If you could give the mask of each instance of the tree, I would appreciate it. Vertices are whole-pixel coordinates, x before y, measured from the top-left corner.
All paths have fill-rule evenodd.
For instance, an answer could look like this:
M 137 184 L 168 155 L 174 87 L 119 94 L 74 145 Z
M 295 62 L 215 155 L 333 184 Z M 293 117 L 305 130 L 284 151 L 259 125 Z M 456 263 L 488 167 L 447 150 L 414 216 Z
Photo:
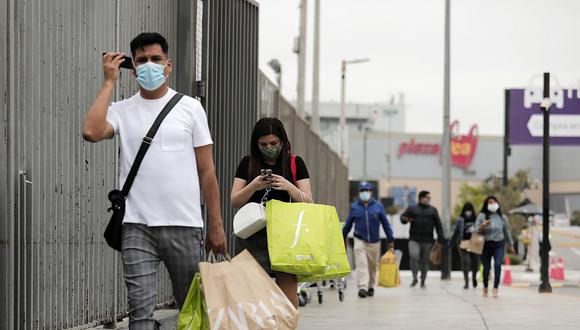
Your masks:
M 574 211 L 572 214 L 571 223 L 569 223 L 573 226 L 580 226 L 580 211 Z
M 507 186 L 503 186 L 502 178 L 496 175 L 492 175 L 475 186 L 464 184 L 460 187 L 460 192 L 457 204 L 454 206 L 453 215 L 454 220 L 458 218 L 465 202 L 471 202 L 474 206 L 477 214 L 481 208 L 483 202 L 487 196 L 494 196 L 499 200 L 502 210 L 506 215 L 509 210 L 518 206 L 522 201 L 524 196 L 522 192 L 531 185 L 532 181 L 530 178 L 529 170 L 519 170 L 514 176 L 509 178 Z M 526 222 L 526 217 L 516 215 L 509 216 L 512 235 L 517 236 Z

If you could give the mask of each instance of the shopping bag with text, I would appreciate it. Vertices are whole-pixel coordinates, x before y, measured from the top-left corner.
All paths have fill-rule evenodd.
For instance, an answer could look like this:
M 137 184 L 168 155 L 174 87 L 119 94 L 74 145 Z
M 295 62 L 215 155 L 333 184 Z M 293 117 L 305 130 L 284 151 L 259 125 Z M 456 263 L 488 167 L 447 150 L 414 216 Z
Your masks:
M 271 199 L 266 206 L 267 230 L 268 249 L 272 270 L 293 274 L 310 275 L 323 275 L 326 269 L 328 258 L 328 243 L 330 224 L 333 218 L 332 206 L 304 203 L 286 203 Z

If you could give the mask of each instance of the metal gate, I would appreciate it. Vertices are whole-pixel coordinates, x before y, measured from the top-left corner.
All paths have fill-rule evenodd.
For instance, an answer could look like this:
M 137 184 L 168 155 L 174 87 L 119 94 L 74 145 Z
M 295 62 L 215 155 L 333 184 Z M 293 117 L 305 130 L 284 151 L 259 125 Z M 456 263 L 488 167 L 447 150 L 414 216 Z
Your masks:
M 218 180 L 220 188 L 221 210 L 229 246 L 231 252 L 233 247 L 233 211 L 230 201 L 231 188 L 236 168 L 241 158 L 249 152 L 249 140 L 253 126 L 257 118 L 258 105 L 258 6 L 256 2 L 245 0 L 205 0 L 203 4 L 204 21 L 203 35 L 202 78 L 205 91 L 202 103 L 207 112 L 211 132 L 214 139 L 214 155 Z
M 0 85 L 2 98 L 0 102 L 1 127 L 0 148 L 0 230 L 0 299 L 0 329 L 58 329 L 81 325 L 102 323 L 123 315 L 126 309 L 126 296 L 118 254 L 107 247 L 102 238 L 102 232 L 108 220 L 106 193 L 116 185 L 118 147 L 115 141 L 90 144 L 84 142 L 80 134 L 82 121 L 102 82 L 101 52 L 111 50 L 129 51 L 129 40 L 143 30 L 155 30 L 165 35 L 170 45 L 176 45 L 177 20 L 167 18 L 177 16 L 177 2 L 170 0 L 124 1 L 0 0 L 0 42 L 3 52 L 0 58 Z M 115 93 L 116 100 L 137 92 L 136 85 L 128 72 L 124 73 Z M 159 274 L 159 304 L 171 300 L 170 282 L 166 271 Z

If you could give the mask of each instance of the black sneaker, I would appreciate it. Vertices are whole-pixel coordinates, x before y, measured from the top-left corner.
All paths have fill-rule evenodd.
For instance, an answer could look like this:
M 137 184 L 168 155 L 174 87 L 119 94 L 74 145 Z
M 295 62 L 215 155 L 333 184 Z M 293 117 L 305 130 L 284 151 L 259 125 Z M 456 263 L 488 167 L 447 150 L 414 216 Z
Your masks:
M 372 297 L 374 296 L 374 288 L 370 288 L 369 290 L 368 288 L 367 295 L 367 296 Z
M 367 291 L 364 289 L 360 289 L 358 293 L 358 296 L 361 298 L 366 298 L 367 296 Z
M 473 288 L 477 288 L 478 283 L 476 278 L 473 278 L 472 284 L 473 286 Z
M 411 284 L 411 285 L 409 286 L 414 287 L 416 286 L 418 282 L 417 279 L 414 279 Z
M 424 281 L 421 281 L 421 287 L 422 289 L 426 289 L 426 286 Z

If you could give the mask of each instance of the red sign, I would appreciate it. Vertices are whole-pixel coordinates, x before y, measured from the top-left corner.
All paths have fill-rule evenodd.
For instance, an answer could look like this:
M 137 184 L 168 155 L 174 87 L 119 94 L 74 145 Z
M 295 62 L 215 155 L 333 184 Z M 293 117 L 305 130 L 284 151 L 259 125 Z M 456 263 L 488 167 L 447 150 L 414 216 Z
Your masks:
M 467 135 L 459 135 L 459 121 L 455 121 L 450 125 L 450 130 L 452 135 L 451 140 L 451 159 L 452 165 L 460 168 L 467 169 L 470 165 L 474 157 L 477 148 L 478 136 L 478 126 L 474 124 Z M 439 155 L 441 152 L 441 145 L 438 143 L 417 143 L 414 138 L 408 143 L 404 142 L 399 145 L 398 158 L 400 158 L 406 154 Z

